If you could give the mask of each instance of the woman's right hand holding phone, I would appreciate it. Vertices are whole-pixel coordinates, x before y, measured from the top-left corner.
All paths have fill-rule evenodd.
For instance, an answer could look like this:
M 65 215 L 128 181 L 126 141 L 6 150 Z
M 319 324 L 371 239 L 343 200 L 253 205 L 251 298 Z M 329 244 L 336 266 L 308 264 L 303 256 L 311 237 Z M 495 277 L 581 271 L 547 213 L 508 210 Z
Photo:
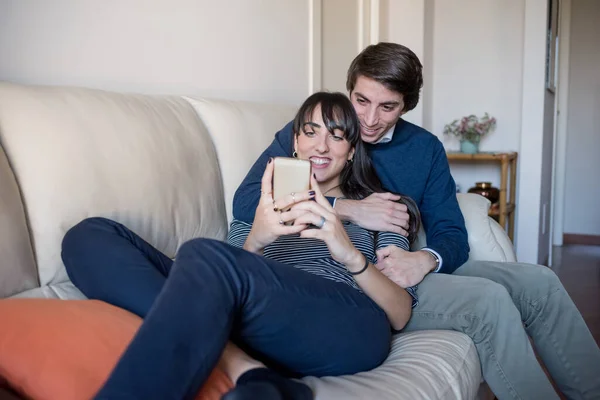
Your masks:
M 307 224 L 286 225 L 286 223 L 293 221 L 305 213 L 305 211 L 292 209 L 288 211 L 283 211 L 295 204 L 310 199 L 314 198 L 314 192 L 309 191 L 287 195 L 275 202 L 273 198 L 273 173 L 274 165 L 270 159 L 263 175 L 261 183 L 261 196 L 255 214 L 253 225 L 244 245 L 244 249 L 256 253 L 261 254 L 266 246 L 272 243 L 280 236 L 298 233 L 307 228 Z

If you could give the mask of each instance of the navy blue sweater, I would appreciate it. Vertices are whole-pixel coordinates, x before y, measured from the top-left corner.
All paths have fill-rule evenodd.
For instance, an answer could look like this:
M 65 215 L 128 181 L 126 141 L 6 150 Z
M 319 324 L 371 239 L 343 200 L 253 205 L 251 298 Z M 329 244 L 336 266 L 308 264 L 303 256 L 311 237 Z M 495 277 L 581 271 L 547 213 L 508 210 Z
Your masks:
M 401 119 L 396 124 L 392 142 L 366 146 L 382 184 L 388 191 L 407 195 L 414 199 L 419 207 L 427 237 L 427 246 L 440 254 L 443 260 L 441 272 L 452 273 L 467 260 L 469 251 L 466 228 L 456 197 L 455 183 L 450 173 L 449 166 L 443 146 L 437 137 L 424 129 Z M 292 156 L 292 126 L 291 122 L 277 133 L 271 145 L 266 149 L 255 163 L 236 192 L 233 203 L 233 214 L 236 219 L 252 223 L 260 195 L 261 179 L 269 157 Z

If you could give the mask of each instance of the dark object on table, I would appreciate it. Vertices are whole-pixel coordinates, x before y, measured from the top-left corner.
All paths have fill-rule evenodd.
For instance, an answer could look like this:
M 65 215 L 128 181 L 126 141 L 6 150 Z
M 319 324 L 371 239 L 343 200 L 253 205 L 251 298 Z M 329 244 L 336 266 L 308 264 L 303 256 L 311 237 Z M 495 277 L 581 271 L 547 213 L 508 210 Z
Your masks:
M 488 199 L 493 204 L 498 202 L 500 194 L 498 188 L 492 186 L 491 182 L 476 182 L 474 187 L 470 188 L 467 193 L 475 193 L 480 195 Z

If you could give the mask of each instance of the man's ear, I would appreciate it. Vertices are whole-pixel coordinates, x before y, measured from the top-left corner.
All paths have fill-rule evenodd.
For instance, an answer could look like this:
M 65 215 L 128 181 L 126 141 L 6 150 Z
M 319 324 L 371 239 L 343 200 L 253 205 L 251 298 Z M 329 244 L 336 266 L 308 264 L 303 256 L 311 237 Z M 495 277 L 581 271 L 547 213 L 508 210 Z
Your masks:
M 298 142 L 297 135 L 294 135 L 294 152 L 297 152 L 298 146 Z

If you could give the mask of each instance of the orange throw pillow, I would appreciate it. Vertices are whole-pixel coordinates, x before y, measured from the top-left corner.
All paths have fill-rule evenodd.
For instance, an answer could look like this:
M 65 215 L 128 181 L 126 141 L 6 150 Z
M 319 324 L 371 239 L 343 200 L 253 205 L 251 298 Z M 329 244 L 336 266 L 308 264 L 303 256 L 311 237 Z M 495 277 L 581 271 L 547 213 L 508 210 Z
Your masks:
M 15 390 L 32 399 L 39 400 L 79 400 L 92 398 L 102 385 L 141 324 L 139 317 L 122 309 L 97 300 L 12 299 L 2 299 L 0 305 L 0 382 L 4 379 Z M 217 400 L 234 385 L 220 369 L 216 368 L 195 399 L 201 400 Z

